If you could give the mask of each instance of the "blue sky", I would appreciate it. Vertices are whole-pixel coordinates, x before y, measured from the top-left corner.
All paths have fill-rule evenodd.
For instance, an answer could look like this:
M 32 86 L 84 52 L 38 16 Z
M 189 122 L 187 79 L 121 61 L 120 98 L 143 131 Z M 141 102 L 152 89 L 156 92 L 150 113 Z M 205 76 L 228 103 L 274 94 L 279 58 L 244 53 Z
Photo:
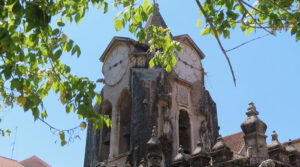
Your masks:
M 296 127 L 300 127 L 300 113 L 299 109 L 300 91 L 300 43 L 295 43 L 295 38 L 290 36 L 289 32 L 278 33 L 276 37 L 270 36 L 257 40 L 229 53 L 230 58 L 237 78 L 237 87 L 234 86 L 228 65 L 216 41 L 209 36 L 200 36 L 201 27 L 196 27 L 197 19 L 199 19 L 199 11 L 194 1 L 181 1 L 177 0 L 167 1 L 159 0 L 160 11 L 173 35 L 189 34 L 206 56 L 202 63 L 207 73 L 205 80 L 206 87 L 210 92 L 217 105 L 219 124 L 221 128 L 220 133 L 224 136 L 241 131 L 240 125 L 246 117 L 245 113 L 249 102 L 253 101 L 260 113 L 259 117 L 268 125 L 267 136 L 267 142 L 271 140 L 270 134 L 275 129 L 279 135 L 279 141 L 286 141 L 290 139 L 300 138 L 300 133 Z M 57 136 L 52 135 L 48 127 L 39 121 L 34 122 L 31 112 L 24 113 L 19 107 L 13 109 L 8 109 L 0 115 L 3 120 L 0 126 L 13 130 L 12 138 L 0 137 L 0 156 L 11 157 L 14 142 L 13 158 L 20 161 L 31 156 L 36 155 L 54 167 L 83 167 L 86 131 L 75 132 L 82 138 L 76 140 L 64 147 L 60 147 Z M 99 60 L 101 54 L 114 36 L 120 36 L 133 37 L 126 29 L 119 32 L 114 31 L 113 19 L 119 11 L 111 7 L 109 11 L 105 16 L 100 10 L 91 8 L 79 26 L 74 23 L 66 26 L 63 31 L 81 47 L 82 55 L 79 59 L 67 55 L 63 56 L 63 61 L 72 67 L 72 73 L 90 78 L 93 82 L 104 76 L 101 72 L 102 64 Z M 59 102 L 59 97 L 53 93 L 45 99 L 48 116 L 47 121 L 58 128 L 71 128 L 78 125 L 81 121 L 73 114 L 66 114 L 63 107 Z M 225 48 L 229 49 L 243 42 L 265 34 L 265 32 L 259 31 L 248 36 L 244 33 L 237 30 L 232 32 L 230 40 L 221 39 Z M 103 85 L 98 83 L 96 90 L 100 91 Z

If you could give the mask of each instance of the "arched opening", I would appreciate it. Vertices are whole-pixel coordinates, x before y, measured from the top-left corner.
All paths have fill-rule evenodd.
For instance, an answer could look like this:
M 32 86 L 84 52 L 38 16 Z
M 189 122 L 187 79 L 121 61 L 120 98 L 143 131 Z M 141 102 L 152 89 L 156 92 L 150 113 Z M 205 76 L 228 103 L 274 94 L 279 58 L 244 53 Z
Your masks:
M 183 110 L 180 110 L 179 113 L 179 143 L 182 147 L 183 148 L 185 153 L 188 154 L 192 153 L 191 152 L 191 129 L 189 116 L 187 111 Z
M 109 154 L 110 144 L 111 128 L 106 126 L 106 124 L 103 125 L 103 126 L 101 138 L 101 142 L 100 157 L 100 161 L 104 161 L 104 160 L 108 159 Z M 101 114 L 106 115 L 108 115 L 111 120 L 112 110 L 112 104 L 107 100 L 105 100 L 102 104 L 102 110 Z
M 117 105 L 117 109 L 119 117 L 119 154 L 124 153 L 129 151 L 130 147 L 130 125 L 131 119 L 131 96 L 130 92 L 126 89 L 123 89 L 118 100 Z

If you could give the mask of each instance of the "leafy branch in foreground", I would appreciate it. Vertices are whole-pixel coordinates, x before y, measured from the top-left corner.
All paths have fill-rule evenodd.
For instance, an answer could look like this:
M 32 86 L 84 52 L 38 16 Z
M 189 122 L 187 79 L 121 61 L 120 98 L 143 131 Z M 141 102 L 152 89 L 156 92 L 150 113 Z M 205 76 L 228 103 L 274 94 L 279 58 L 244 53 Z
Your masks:
M 16 103 L 26 111 L 31 111 L 35 119 L 46 119 L 48 114 L 42 100 L 52 91 L 59 95 L 60 102 L 65 106 L 66 113 L 75 112 L 80 118 L 92 124 L 95 129 L 102 127 L 103 122 L 111 126 L 108 116 L 99 115 L 93 108 L 93 100 L 95 99 L 98 106 L 101 102 L 101 97 L 95 90 L 96 84 L 85 77 L 80 77 L 71 74 L 71 68 L 60 60 L 63 54 L 68 54 L 80 56 L 81 51 L 79 46 L 63 32 L 63 27 L 69 22 L 80 23 L 91 5 L 102 8 L 105 14 L 108 10 L 108 3 L 103 0 L 0 0 L 0 94 L 4 100 L 0 105 L 13 107 Z M 254 30 L 262 29 L 272 35 L 282 31 L 289 31 L 296 37 L 296 41 L 300 40 L 300 0 L 257 0 L 252 5 L 243 0 L 207 0 L 202 3 L 196 0 L 198 6 L 206 21 L 205 28 L 201 31 L 201 35 L 212 34 L 216 39 L 230 67 L 234 82 L 236 82 L 229 58 L 220 40 L 220 35 L 229 39 L 231 30 L 235 29 L 238 23 L 241 31 L 246 31 L 247 36 Z M 155 11 L 151 0 L 114 0 L 114 6 L 122 10 L 115 19 L 115 29 L 118 31 L 127 26 L 129 31 L 135 35 L 140 42 L 149 42 L 149 51 L 153 56 L 150 62 L 150 67 L 159 65 L 169 71 L 176 65 L 177 52 L 182 51 L 180 44 L 172 39 L 169 29 L 153 26 L 144 29 L 143 25 Z M 61 141 L 65 141 L 65 133 L 60 133 Z M 0 134 L 6 131 L 0 128 Z M 201 26 L 201 19 L 197 25 Z

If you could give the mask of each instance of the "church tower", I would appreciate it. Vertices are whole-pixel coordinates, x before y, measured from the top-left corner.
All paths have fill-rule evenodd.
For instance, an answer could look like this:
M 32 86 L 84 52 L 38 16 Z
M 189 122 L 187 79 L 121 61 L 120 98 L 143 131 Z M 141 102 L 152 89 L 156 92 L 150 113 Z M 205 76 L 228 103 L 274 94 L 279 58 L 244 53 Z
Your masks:
M 209 152 L 215 143 L 218 135 L 218 127 L 216 105 L 205 88 L 204 83 L 204 71 L 201 61 L 206 57 L 188 34 L 173 36 L 173 40 L 179 41 L 185 53 L 178 53 L 177 63 L 171 72 L 167 72 L 158 66 L 151 69 L 148 66 L 151 56 L 148 51 L 149 47 L 146 43 L 139 43 L 138 41 L 124 37 L 114 37 L 109 44 L 99 59 L 103 64 L 102 71 L 104 75 L 104 86 L 101 92 L 102 98 L 102 105 L 94 108 L 101 114 L 109 115 L 112 122 L 112 128 L 102 127 L 104 128 L 95 132 L 89 124 L 86 145 L 85 160 L 84 167 L 94 167 L 102 161 L 104 166 L 114 166 L 123 167 L 128 166 L 135 167 L 139 166 L 142 159 L 147 159 L 147 149 L 151 149 L 150 145 L 154 147 L 157 142 L 161 144 L 161 166 L 169 166 L 176 155 L 179 148 L 182 154 L 190 154 L 196 149 L 198 140 L 202 143 L 204 148 Z M 151 16 L 145 26 L 145 29 L 152 24 L 166 28 L 167 26 L 160 13 L 156 4 L 155 6 L 155 14 Z

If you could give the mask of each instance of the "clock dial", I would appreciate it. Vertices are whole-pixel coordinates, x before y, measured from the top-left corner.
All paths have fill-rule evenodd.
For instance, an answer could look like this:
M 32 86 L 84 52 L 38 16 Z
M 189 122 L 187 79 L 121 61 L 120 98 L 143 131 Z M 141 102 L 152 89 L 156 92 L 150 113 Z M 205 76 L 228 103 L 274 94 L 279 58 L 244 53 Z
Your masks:
M 103 73 L 104 71 L 105 83 L 108 85 L 112 86 L 119 82 L 120 81 L 127 70 L 128 62 L 128 57 L 129 49 L 127 46 L 123 45 L 118 45 L 120 46 L 115 47 L 113 51 L 108 55 L 104 62 Z
M 179 78 L 180 78 L 191 83 L 194 83 L 195 81 L 200 80 L 201 74 L 201 65 L 200 58 L 195 51 L 188 46 L 184 44 L 180 44 L 183 49 L 184 53 L 180 52 L 179 54 L 178 52 L 178 60 L 174 69 Z

